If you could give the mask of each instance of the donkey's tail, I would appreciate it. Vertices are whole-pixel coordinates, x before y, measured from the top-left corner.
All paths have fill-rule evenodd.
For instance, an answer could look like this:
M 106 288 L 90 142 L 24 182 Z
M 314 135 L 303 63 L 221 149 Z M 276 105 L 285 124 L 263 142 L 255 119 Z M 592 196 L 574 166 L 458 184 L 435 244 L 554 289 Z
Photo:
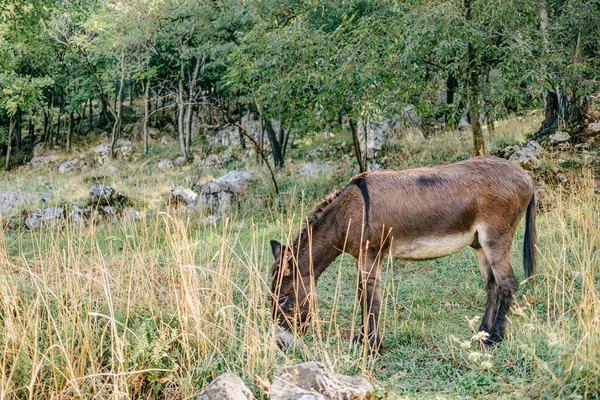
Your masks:
M 535 194 L 533 194 L 528 205 L 526 213 L 526 222 L 523 247 L 523 265 L 526 278 L 530 277 L 535 273 L 536 265 L 536 251 L 535 247 L 536 241 L 536 228 L 535 224 L 536 214 L 536 207 Z

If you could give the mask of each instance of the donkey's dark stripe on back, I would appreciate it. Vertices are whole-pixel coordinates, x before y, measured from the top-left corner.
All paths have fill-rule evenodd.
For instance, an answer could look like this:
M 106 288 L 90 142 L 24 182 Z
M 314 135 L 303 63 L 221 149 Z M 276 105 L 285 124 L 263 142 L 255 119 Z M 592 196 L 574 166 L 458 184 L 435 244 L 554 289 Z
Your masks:
M 361 193 L 364 202 L 365 212 L 364 220 L 365 224 L 365 227 L 369 227 L 370 202 L 368 187 L 367 185 L 366 174 L 363 174 L 358 177 L 352 180 L 352 182 L 357 185 Z
M 511 265 L 511 251 L 514 235 L 522 216 L 526 213 L 526 227 L 524 247 L 524 269 L 528 277 L 535 272 L 535 201 L 533 180 L 526 171 L 514 163 L 494 157 L 478 157 L 452 164 L 395 171 L 372 171 L 355 176 L 342 191 L 331 194 L 313 209 L 290 248 L 272 242 L 275 259 L 272 288 L 274 318 L 286 329 L 280 338 L 282 344 L 289 344 L 294 332 L 304 332 L 311 314 L 316 282 L 325 269 L 344 251 L 358 261 L 358 294 L 363 313 L 362 336 L 375 351 L 379 345 L 379 317 L 381 309 L 380 286 L 382 257 L 390 256 L 405 260 L 423 260 L 444 257 L 471 245 L 478 261 L 488 299 L 480 330 L 489 333 L 487 344 L 499 343 L 504 337 L 513 296 L 519 285 Z

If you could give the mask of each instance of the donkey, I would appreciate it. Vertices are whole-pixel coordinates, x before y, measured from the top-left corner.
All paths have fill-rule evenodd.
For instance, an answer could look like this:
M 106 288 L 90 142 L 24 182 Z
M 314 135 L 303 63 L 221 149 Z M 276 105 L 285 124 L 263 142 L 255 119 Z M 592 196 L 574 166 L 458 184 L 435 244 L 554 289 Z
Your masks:
M 505 338 L 507 319 L 518 284 L 511 263 L 511 249 L 514 235 L 521 218 L 527 212 L 523 250 L 524 270 L 527 278 L 534 273 L 536 264 L 535 201 L 533 180 L 526 171 L 514 163 L 495 157 L 477 157 L 468 160 L 445 165 L 394 171 L 380 171 L 366 172 L 355 176 L 343 190 L 332 193 L 310 213 L 298 236 L 290 246 L 284 246 L 274 239 L 270 243 L 275 261 L 271 268 L 273 305 L 273 319 L 284 329 L 278 338 L 279 347 L 286 348 L 293 342 L 295 333 L 303 334 L 306 330 L 318 278 L 329 265 L 343 252 L 350 254 L 358 261 L 358 293 L 362 311 L 362 326 L 357 341 L 368 341 L 369 351 L 377 351 L 381 345 L 378 325 L 381 307 L 380 278 L 382 259 L 388 255 L 406 261 L 435 259 L 455 253 L 471 245 L 478 261 L 487 294 L 487 305 L 479 330 L 488 333 L 485 345 L 491 346 Z

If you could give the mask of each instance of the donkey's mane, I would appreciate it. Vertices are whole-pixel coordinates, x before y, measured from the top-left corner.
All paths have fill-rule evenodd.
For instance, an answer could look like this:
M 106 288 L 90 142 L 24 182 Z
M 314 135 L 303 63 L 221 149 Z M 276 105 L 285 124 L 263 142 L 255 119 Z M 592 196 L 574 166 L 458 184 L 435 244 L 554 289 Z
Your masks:
M 299 244 L 304 245 L 308 244 L 308 229 L 313 226 L 313 225 L 323 213 L 328 206 L 341 194 L 341 190 L 335 190 L 327 195 L 323 201 L 322 201 L 313 208 L 306 218 L 306 222 L 302 222 L 302 228 L 300 233 L 294 242 L 295 246 Z

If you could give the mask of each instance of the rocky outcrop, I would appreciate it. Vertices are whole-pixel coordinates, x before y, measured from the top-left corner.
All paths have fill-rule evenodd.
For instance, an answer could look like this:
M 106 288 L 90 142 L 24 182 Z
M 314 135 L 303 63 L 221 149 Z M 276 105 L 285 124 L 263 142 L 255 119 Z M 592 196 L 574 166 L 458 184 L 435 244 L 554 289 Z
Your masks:
M 357 377 L 351 377 L 333 373 L 320 363 L 314 362 L 309 362 L 293 366 L 281 367 L 276 370 L 269 393 L 270 400 L 368 400 L 373 398 L 374 386 L 364 379 Z
M 199 185 L 195 185 L 191 188 L 198 194 L 196 205 L 205 211 L 210 214 L 214 214 L 221 216 L 229 210 L 237 196 L 245 190 L 249 180 L 252 176 L 251 172 L 234 170 L 207 184 Z
M 24 222 L 26 226 L 32 229 L 39 229 L 43 227 L 55 226 L 61 223 L 64 216 L 64 209 L 60 207 L 50 207 L 43 210 L 39 212 L 32 212 L 26 215 Z
M 7 192 L 0 193 L 0 213 L 5 213 L 13 211 L 19 208 L 21 204 L 23 204 L 25 200 L 19 193 L 7 191 Z
M 336 170 L 336 166 L 331 162 L 327 162 L 325 163 L 307 163 L 303 165 L 296 168 L 296 172 L 306 176 L 313 176 L 334 171 Z
M 525 169 L 530 170 L 535 170 L 540 168 L 542 164 L 538 157 L 542 155 L 544 151 L 540 144 L 535 141 L 530 140 L 527 144 L 521 147 L 516 145 L 507 147 L 496 153 L 500 156 L 520 165 Z
M 164 170 L 170 169 L 174 168 L 174 163 L 169 159 L 160 159 L 157 165 L 159 169 Z
M 172 205 L 178 205 L 193 206 L 195 205 L 198 194 L 192 190 L 188 189 L 178 186 L 179 187 L 172 188 L 170 193 L 169 202 Z
M 213 380 L 194 400 L 254 400 L 254 396 L 241 379 L 235 375 L 230 373 L 225 373 Z

